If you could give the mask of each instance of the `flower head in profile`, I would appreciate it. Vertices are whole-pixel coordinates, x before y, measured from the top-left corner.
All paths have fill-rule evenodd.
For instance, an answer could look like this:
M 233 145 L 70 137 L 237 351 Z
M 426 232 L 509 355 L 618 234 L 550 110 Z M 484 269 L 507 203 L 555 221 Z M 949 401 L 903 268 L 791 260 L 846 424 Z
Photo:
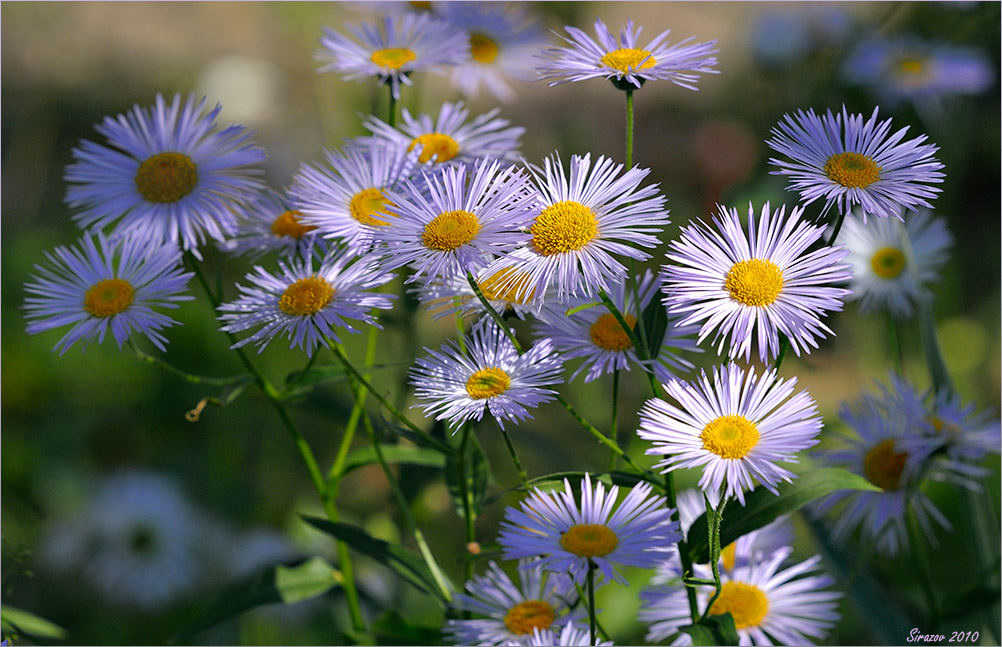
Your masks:
M 584 380 L 588 382 L 619 370 L 629 370 L 631 365 L 650 366 L 661 381 L 670 379 L 672 370 L 690 370 L 694 365 L 678 353 L 678 351 L 700 352 L 695 340 L 698 326 L 678 326 L 678 318 L 665 316 L 668 320 L 660 340 L 660 353 L 652 360 L 642 360 L 629 335 L 611 311 L 604 306 L 591 307 L 568 315 L 570 309 L 595 302 L 593 297 L 574 297 L 567 302 L 545 305 L 537 317 L 536 336 L 549 338 L 566 359 L 584 358 L 571 379 L 586 371 Z M 628 285 L 624 278 L 610 287 L 609 296 L 636 337 L 642 341 L 644 333 L 641 329 L 643 314 L 658 294 L 658 286 L 654 274 L 649 271 L 637 278 L 636 285 Z
M 851 214 L 845 217 L 841 239 L 850 252 L 846 259 L 852 267 L 852 278 L 849 284 L 852 293 L 847 299 L 860 301 L 860 311 L 886 310 L 899 319 L 911 318 L 918 303 L 931 297 L 927 286 L 938 279 L 938 271 L 948 259 L 948 251 L 953 241 L 943 218 L 934 218 L 928 210 L 921 209 L 902 222 L 896 219 L 878 219 L 865 223 Z
M 325 151 L 326 164 L 303 164 L 297 172 L 290 192 L 302 213 L 303 225 L 317 228 L 317 233 L 327 239 L 342 241 L 356 253 L 363 254 L 371 249 L 374 230 L 388 226 L 391 220 L 389 192 L 397 188 L 400 183 L 413 175 L 417 162 L 417 153 L 408 153 L 404 148 L 376 142 L 361 144 L 356 141 L 340 150 Z
M 386 207 L 394 217 L 392 226 L 379 228 L 374 233 L 385 267 L 391 269 L 409 264 L 415 271 L 410 280 L 432 280 L 477 273 L 493 256 L 511 251 L 526 238 L 521 229 L 531 217 L 529 210 L 533 196 L 527 175 L 514 166 L 485 158 L 477 161 L 474 167 L 460 166 L 445 167 L 425 176 L 419 186 L 405 180 L 402 190 L 390 194 L 391 206 Z
M 781 567 L 793 551 L 791 547 L 785 547 L 727 572 L 721 572 L 722 589 L 709 611 L 710 616 L 730 613 L 742 645 L 811 645 L 823 639 L 840 618 L 838 607 L 842 593 L 828 589 L 835 581 L 819 571 L 820 557 L 816 556 L 786 568 Z M 648 588 L 640 594 L 644 604 L 638 614 L 639 619 L 650 626 L 646 640 L 656 644 L 679 632 L 682 627 L 691 623 L 686 587 L 680 582 Z M 713 593 L 712 588 L 702 587 L 696 590 L 699 608 L 705 608 Z M 696 564 L 693 575 L 702 578 L 713 578 L 708 565 Z M 692 645 L 691 636 L 682 632 L 672 645 Z
M 433 319 L 458 313 L 464 316 L 482 316 L 488 314 L 468 280 L 467 276 L 463 274 L 425 282 L 417 290 L 419 300 L 430 312 Z M 527 274 L 523 273 L 510 282 L 505 281 L 515 269 L 501 269 L 496 272 L 475 279 L 478 288 L 494 310 L 502 314 L 511 312 L 521 319 L 525 319 L 525 314 L 538 312 L 534 291 L 527 293 L 521 291 L 522 284 L 529 279 Z
M 154 245 L 169 242 L 195 253 L 207 237 L 221 242 L 236 231 L 237 221 L 234 208 L 252 198 L 264 186 L 256 177 L 261 171 L 253 166 L 265 161 L 265 153 L 250 140 L 252 133 L 236 125 L 218 131 L 216 121 L 221 105 L 206 113 L 204 98 L 196 101 L 194 94 L 182 105 L 179 93 L 169 104 L 158 94 L 154 108 L 145 109 L 138 106 L 114 119 L 108 117 L 95 129 L 107 138 L 110 147 L 83 140 L 72 152 L 75 162 L 67 167 L 65 178 L 69 184 L 66 201 L 79 212 L 74 217 L 80 226 L 99 229 L 116 222 L 114 234 L 130 233 Z
M 598 18 L 594 26 L 596 39 L 576 27 L 564 26 L 570 38 L 559 36 L 567 45 L 543 49 L 544 62 L 536 66 L 542 80 L 551 80 L 550 85 L 596 78 L 608 78 L 619 90 L 638 89 L 648 80 L 661 79 L 668 80 L 682 87 L 695 90 L 700 73 L 716 73 L 716 41 L 696 44 L 691 37 L 673 45 L 668 44 L 669 30 L 665 30 L 642 48 L 638 47 L 638 41 L 642 28 L 634 29 L 633 21 L 628 21 L 617 39 Z
M 480 420 L 488 410 L 502 429 L 506 420 L 516 424 L 530 416 L 527 410 L 554 399 L 556 392 L 549 387 L 562 382 L 563 359 L 559 357 L 548 340 L 542 340 L 520 355 L 504 332 L 491 319 L 482 319 L 464 341 L 463 347 L 450 340 L 438 351 L 428 349 L 429 356 L 417 360 L 410 372 L 410 382 L 416 387 L 415 394 L 426 414 L 433 414 L 439 420 L 448 420 L 451 425 L 458 426 L 469 419 Z
M 728 498 L 735 497 L 744 505 L 744 492 L 754 489 L 756 482 L 777 495 L 776 485 L 781 481 L 792 482 L 794 474 L 779 466 L 778 462 L 797 462 L 796 453 L 816 444 L 822 422 L 814 401 L 806 391 L 794 392 L 797 378 L 779 379 L 773 370 L 760 375 L 732 364 L 714 368 L 711 379 L 704 371 L 694 384 L 674 380 L 664 385 L 667 394 L 678 406 L 657 398 L 648 400 L 640 412 L 639 437 L 654 443 L 645 453 L 667 457 L 655 466 L 663 467 L 665 472 L 680 468 L 703 468 L 698 486 L 706 492 L 722 492 Z
M 785 335 L 797 356 L 818 346 L 816 339 L 833 333 L 820 319 L 830 311 L 840 311 L 847 290 L 832 286 L 851 279 L 848 265 L 841 262 L 848 252 L 843 246 L 825 247 L 809 252 L 811 246 L 822 237 L 825 227 L 802 220 L 803 208 L 795 207 L 787 218 L 784 206 L 773 212 L 767 202 L 756 221 L 753 206 L 749 204 L 747 233 L 742 229 L 737 210 L 721 207 L 713 228 L 701 222 L 683 228 L 681 236 L 671 244 L 666 256 L 670 263 L 663 267 L 665 302 L 671 311 L 682 315 L 681 324 L 701 323 L 699 342 L 716 330 L 713 342 L 721 353 L 729 340 L 728 356 L 750 358 L 753 339 L 757 342 L 759 358 L 766 363 L 779 353 L 779 333 Z
M 129 236 L 110 241 L 99 232 L 96 243 L 90 235 L 83 235 L 77 247 L 58 247 L 51 253 L 45 253 L 49 266 L 36 265 L 37 277 L 26 285 L 25 308 L 29 334 L 70 325 L 69 329 L 54 348 L 62 354 L 77 342 L 103 341 L 107 333 L 111 334 L 120 348 L 135 333 L 144 334 L 158 349 L 165 350 L 166 339 L 159 331 L 178 323 L 157 309 L 178 308 L 177 302 L 194 298 L 185 292 L 192 273 L 183 271 L 180 264 L 181 253 L 176 245 L 151 244 L 145 239 Z
M 800 109 L 792 118 L 789 114 L 771 131 L 773 137 L 765 143 L 790 159 L 771 158 L 770 162 L 780 168 L 771 174 L 791 176 L 790 190 L 798 191 L 805 206 L 823 197 L 826 211 L 835 204 L 844 215 L 858 205 L 864 222 L 871 216 L 900 218 L 903 210 L 915 211 L 918 206 L 931 207 L 930 201 L 941 191 L 930 184 L 943 182 L 942 164 L 934 157 L 937 147 L 927 143 L 925 134 L 906 141 L 907 126 L 891 134 L 891 118 L 878 122 L 878 107 L 867 120 L 860 114 L 851 115 L 844 109 L 837 116 L 830 111 L 820 118 L 812 109 L 805 113 Z
M 241 295 L 237 300 L 221 305 L 219 309 L 223 332 L 238 333 L 257 328 L 253 334 L 234 344 L 233 349 L 252 343 L 257 344 L 260 353 L 277 336 L 286 335 L 291 339 L 290 348 L 299 347 L 311 356 L 319 344 L 329 346 L 330 341 L 341 342 L 336 329 L 342 328 L 350 332 L 358 332 L 348 320 L 355 320 L 367 325 L 378 325 L 370 310 L 392 308 L 392 296 L 372 291 L 393 278 L 393 274 L 376 269 L 371 262 L 358 259 L 342 251 L 335 251 L 324 258 L 318 269 L 313 269 L 314 260 L 311 252 L 304 258 L 278 262 L 280 272 L 274 275 L 258 265 L 246 278 L 252 286 L 238 285 Z
M 446 164 L 473 164 L 478 158 L 489 157 L 511 162 L 518 161 L 519 139 L 526 129 L 520 127 L 511 127 L 508 121 L 496 117 L 499 111 L 495 109 L 480 115 L 468 122 L 469 112 L 462 102 L 452 103 L 442 103 L 438 117 L 433 120 L 431 116 L 424 114 L 413 117 L 405 107 L 402 112 L 400 124 L 397 129 L 374 117 L 367 117 L 362 124 L 372 133 L 371 137 L 360 138 L 361 142 L 373 140 L 419 153 L 419 163 Z
M 349 37 L 325 27 L 320 49 L 314 58 L 322 63 L 319 72 L 335 72 L 343 75 L 346 80 L 357 80 L 375 77 L 383 84 L 390 84 L 393 98 L 400 99 L 400 84 L 411 85 L 410 74 L 416 71 L 438 71 L 443 66 L 461 63 L 469 57 L 469 47 L 463 32 L 429 14 L 406 13 L 386 15 L 379 21 L 348 25 Z
M 663 498 L 651 496 L 652 488 L 647 482 L 634 486 L 623 500 L 616 506 L 620 486 L 612 486 L 607 493 L 603 482 L 592 483 L 587 472 L 580 485 L 580 504 L 566 478 L 564 492 L 550 492 L 534 489 L 518 508 L 508 508 L 498 540 L 507 559 L 538 559 L 534 563 L 548 570 L 569 574 L 580 584 L 593 565 L 604 580 L 627 583 L 621 571 L 625 567 L 653 568 L 663 559 L 670 546 L 681 538 L 677 523 L 671 521 L 671 513 Z
M 223 250 L 234 255 L 247 255 L 253 258 L 259 258 L 271 252 L 287 257 L 302 256 L 309 250 L 324 246 L 323 241 L 319 239 L 316 227 L 304 222 L 303 215 L 288 194 L 276 192 L 270 189 L 263 192 L 254 200 L 241 210 L 241 218 L 235 235 L 219 245 Z
M 530 239 L 525 246 L 495 260 L 480 274 L 488 277 L 507 268 L 517 270 L 506 275 L 498 289 L 505 290 L 518 283 L 518 297 L 534 292 L 541 299 L 552 286 L 559 301 L 582 294 L 593 295 L 625 277 L 626 267 L 612 255 L 621 255 L 643 261 L 651 257 L 637 247 L 650 248 L 660 244 L 657 235 L 669 221 L 664 199 L 656 185 L 639 186 L 650 171 L 635 167 L 624 172 L 623 166 L 606 157 L 599 157 L 593 165 L 590 155 L 571 157 L 568 173 L 558 155 L 546 159 L 542 170 L 534 171 L 537 192 L 536 214 L 529 228 Z
M 511 3 L 477 2 L 443 2 L 435 10 L 441 18 L 465 32 L 469 39 L 470 60 L 453 67 L 450 84 L 471 99 L 477 97 L 481 84 L 500 101 L 510 102 L 517 96 L 510 84 L 511 80 L 528 81 L 534 78 L 534 60 L 542 35 L 539 26 L 522 5 Z
M 580 619 L 584 612 L 583 608 L 572 609 L 577 601 L 577 592 L 572 579 L 564 574 L 547 572 L 539 566 L 523 562 L 518 570 L 518 582 L 513 581 L 495 562 L 491 561 L 485 574 L 473 577 L 466 585 L 466 593 L 456 593 L 451 603 L 455 609 L 467 611 L 485 617 L 472 619 L 449 619 L 444 632 L 458 645 L 477 645 L 525 644 L 535 631 L 558 631 L 576 619 Z

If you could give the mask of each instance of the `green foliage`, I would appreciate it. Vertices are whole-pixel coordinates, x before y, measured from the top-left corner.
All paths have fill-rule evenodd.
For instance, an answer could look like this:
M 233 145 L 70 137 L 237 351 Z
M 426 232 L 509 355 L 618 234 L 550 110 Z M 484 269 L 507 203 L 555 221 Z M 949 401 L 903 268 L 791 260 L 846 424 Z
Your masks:
M 322 595 L 337 585 L 341 583 L 341 573 L 322 557 L 314 557 L 294 567 L 277 566 L 275 570 L 275 586 L 283 602 L 290 604 Z
M 13 607 L 8 604 L 3 604 L 0 608 L 0 627 L 5 635 L 12 634 L 46 640 L 65 640 L 68 635 L 66 630 L 59 626 L 30 612 Z
M 727 646 L 739 644 L 739 639 L 731 613 L 724 614 L 710 615 L 696 623 L 681 627 L 680 631 L 692 637 L 693 645 L 700 646 Z

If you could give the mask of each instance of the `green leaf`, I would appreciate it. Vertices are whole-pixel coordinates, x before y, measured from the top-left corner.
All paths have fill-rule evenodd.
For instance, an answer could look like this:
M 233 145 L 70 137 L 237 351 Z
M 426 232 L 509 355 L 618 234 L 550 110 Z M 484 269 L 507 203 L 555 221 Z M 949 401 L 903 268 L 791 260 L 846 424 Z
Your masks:
M 645 359 L 656 359 L 660 354 L 663 340 L 668 323 L 667 311 L 659 296 L 655 296 L 643 311 L 642 316 L 646 340 Z
M 778 486 L 778 496 L 760 486 L 745 497 L 745 506 L 730 505 L 725 512 L 721 527 L 721 547 L 725 547 L 740 537 L 769 523 L 781 515 L 795 511 L 810 502 L 839 490 L 867 490 L 874 491 L 879 489 L 862 477 L 841 468 L 823 467 L 812 469 L 801 475 L 791 483 L 784 483 Z M 689 530 L 687 541 L 693 562 L 704 563 L 708 561 L 708 535 L 705 513 L 694 521 Z
M 258 574 L 237 584 L 221 595 L 218 601 L 200 616 L 174 636 L 171 642 L 175 644 L 184 644 L 192 642 L 193 636 L 221 622 L 252 608 L 263 605 L 282 602 L 282 598 L 275 585 L 275 568 L 269 567 Z
M 490 477 L 490 469 L 487 457 L 481 445 L 472 430 L 468 430 L 470 437 L 467 441 L 468 446 L 465 454 L 461 456 L 457 454 L 448 456 L 445 460 L 445 479 L 450 492 L 458 515 L 465 520 L 464 496 L 469 495 L 471 508 L 475 519 L 484 504 L 484 500 Z
M 396 463 L 441 468 L 445 465 L 445 457 L 437 451 L 425 448 L 402 445 L 381 445 L 383 456 L 388 463 Z M 376 452 L 373 446 L 369 445 L 353 450 L 347 455 L 342 472 L 342 476 L 355 469 L 377 462 Z
M 291 604 L 322 595 L 341 582 L 341 573 L 319 555 L 293 567 L 278 565 L 275 570 L 275 586 L 284 604 Z
M 692 637 L 693 645 L 702 646 L 735 646 L 739 644 L 739 640 L 731 613 L 725 613 L 716 615 L 710 615 L 698 623 L 681 627 L 680 631 Z
M 699 647 L 706 646 L 712 646 L 717 645 L 711 632 L 705 625 L 699 624 L 690 624 L 680 628 L 681 632 L 689 635 L 692 639 L 692 644 Z
M 317 517 L 303 516 L 305 521 L 316 528 L 348 544 L 351 548 L 376 560 L 394 571 L 413 586 L 431 595 L 444 606 L 448 601 L 442 595 L 428 566 L 419 555 L 407 549 L 373 537 L 363 529 L 350 524 L 332 522 Z
M 23 634 L 37 638 L 63 640 L 67 638 L 68 634 L 66 630 L 59 626 L 32 613 L 4 604 L 0 609 L 0 624 L 4 633 Z
M 579 312 L 598 306 L 602 305 L 602 302 L 592 302 L 581 304 L 577 306 L 568 308 L 565 312 L 565 316 L 571 316 Z

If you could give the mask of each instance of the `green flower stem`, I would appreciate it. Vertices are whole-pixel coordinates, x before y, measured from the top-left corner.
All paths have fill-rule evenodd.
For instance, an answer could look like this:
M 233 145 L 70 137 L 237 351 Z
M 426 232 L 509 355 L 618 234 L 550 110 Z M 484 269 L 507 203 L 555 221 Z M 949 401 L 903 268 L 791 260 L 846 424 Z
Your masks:
M 625 90 L 626 98 L 626 162 L 625 166 L 628 171 L 632 167 L 634 130 L 634 119 L 633 92 L 632 88 Z
M 775 360 L 773 368 L 777 373 L 783 362 L 786 353 L 789 347 L 789 338 L 784 334 L 779 332 L 779 347 L 776 360 Z
M 234 350 L 260 389 L 277 413 L 299 452 L 321 501 L 327 518 L 336 523 L 339 519 L 337 507 L 329 491 L 328 484 L 321 471 L 310 446 L 294 422 L 280 399 L 278 391 L 260 372 L 247 356 L 242 347 Z M 361 613 L 350 560 L 346 569 L 343 561 L 340 565 L 353 626 L 357 631 L 368 631 Z M 189 252 L 184 258 L 194 272 L 215 310 L 221 305 L 221 297 L 211 289 L 196 259 Z M 231 346 L 237 342 L 234 336 L 227 332 Z M 354 595 L 348 594 L 349 588 Z
M 389 90 L 388 125 L 392 128 L 396 128 L 396 108 L 397 100 L 394 96 L 393 91 L 393 85 L 390 83 L 386 83 Z
M 845 216 L 845 212 L 840 211 L 836 219 L 832 235 L 827 245 L 830 247 L 834 245 L 843 224 Z
M 529 489 L 527 474 L 518 457 L 508 431 L 501 426 L 501 432 L 512 460 L 518 472 L 523 487 L 527 492 Z
M 157 366 L 178 377 L 189 383 L 196 384 L 218 385 L 224 386 L 241 382 L 249 378 L 246 374 L 222 378 L 220 377 L 208 377 L 191 374 L 170 364 L 164 360 L 146 353 L 140 349 L 133 339 L 129 339 L 127 343 L 130 349 L 137 358 L 141 361 L 148 364 Z
M 938 632 L 940 620 L 939 606 L 929 570 L 928 558 L 926 548 L 917 526 L 917 518 L 909 508 L 906 512 L 906 522 L 909 539 L 912 548 L 910 552 L 914 565 L 914 569 L 917 574 L 926 599 L 927 611 L 926 619 L 929 624 L 929 628 L 932 633 Z
M 902 327 L 900 323 L 893 314 L 888 311 L 889 332 L 894 350 L 899 374 L 904 378 L 905 374 L 904 348 L 903 346 Z
M 637 351 L 638 357 L 643 360 L 649 359 L 647 355 L 647 347 L 636 334 L 633 328 L 629 326 L 624 316 L 617 307 L 604 290 L 600 290 L 599 295 L 602 302 L 620 325 L 630 340 L 632 345 Z M 645 365 L 642 366 L 648 378 L 653 396 L 658 398 L 661 393 L 661 388 L 652 370 Z M 642 313 L 637 322 L 642 322 Z
M 613 374 L 612 401 L 611 407 L 610 426 L 609 437 L 613 442 L 617 442 L 617 429 L 618 407 L 620 373 L 619 369 L 614 369 Z M 610 451 L 609 471 L 613 471 L 616 468 L 617 456 L 615 452 Z
M 476 514 L 473 503 L 473 496 L 469 480 L 472 475 L 468 474 L 466 458 L 469 444 L 469 439 L 473 432 L 471 424 L 467 422 L 463 426 L 461 432 L 462 436 L 459 453 L 460 467 L 461 471 L 460 478 L 460 485 L 465 521 L 466 543 L 468 547 L 475 542 L 475 526 Z M 464 574 L 464 583 L 472 578 L 474 567 L 473 560 L 466 560 Z M 472 616 L 468 611 L 464 611 L 464 617 L 468 619 Z
M 671 521 L 680 523 L 680 515 L 677 505 L 674 482 L 674 475 L 671 470 L 664 474 L 666 501 L 667 506 L 673 510 Z M 678 542 L 679 554 L 683 577 L 691 576 L 693 572 L 693 565 L 687 542 L 683 537 Z M 686 589 L 690 611 L 690 616 L 693 622 L 697 622 L 700 616 L 696 594 L 694 588 L 686 585 Z
M 485 307 L 489 315 L 507 336 L 511 341 L 519 355 L 525 352 L 510 328 L 497 311 L 493 307 L 484 295 L 471 272 L 467 271 L 467 279 L 469 284 L 477 297 Z
M 716 509 L 711 505 L 707 496 L 704 491 L 704 500 L 706 511 L 709 535 L 709 557 L 713 578 L 715 593 L 708 602 L 701 618 L 702 621 L 707 618 L 715 602 L 721 593 L 722 587 L 719 572 L 719 560 L 721 552 L 720 539 L 720 529 L 727 498 L 723 495 Z
M 597 630 L 597 616 L 595 606 L 595 597 L 594 572 L 597 567 L 589 558 L 588 562 L 587 583 L 588 606 L 590 635 L 590 645 L 596 644 Z

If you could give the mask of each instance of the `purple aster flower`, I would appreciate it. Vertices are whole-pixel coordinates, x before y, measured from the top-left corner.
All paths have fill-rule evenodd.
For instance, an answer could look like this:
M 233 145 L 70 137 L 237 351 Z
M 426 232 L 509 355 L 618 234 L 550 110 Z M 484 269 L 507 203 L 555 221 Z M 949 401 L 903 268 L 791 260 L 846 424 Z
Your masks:
M 170 242 L 197 255 L 197 248 L 207 237 L 221 241 L 236 231 L 237 221 L 234 208 L 254 197 L 264 184 L 254 177 L 262 171 L 251 167 L 264 161 L 266 153 L 249 140 L 253 133 L 236 124 L 218 132 L 215 120 L 221 109 L 220 104 L 206 114 L 204 98 L 196 102 L 194 94 L 181 106 L 181 96 L 177 93 L 169 106 L 159 94 L 152 110 L 135 106 L 131 112 L 113 119 L 109 117 L 94 128 L 108 139 L 109 147 L 85 141 L 71 152 L 76 161 L 67 167 L 65 178 L 70 184 L 66 199 L 70 206 L 80 210 L 73 218 L 83 227 L 98 229 L 117 221 L 114 234 L 132 233 L 153 245 Z
M 240 211 L 241 218 L 235 236 L 219 245 L 225 252 L 235 255 L 246 255 L 258 259 L 271 251 L 287 257 L 302 256 L 310 250 L 326 251 L 326 245 L 319 238 L 316 226 L 306 223 L 302 213 L 287 193 L 279 193 L 268 189 Z
M 136 332 L 143 334 L 161 350 L 165 350 L 166 338 L 158 331 L 179 323 L 153 308 L 177 308 L 177 302 L 194 298 L 184 293 L 192 273 L 183 272 L 180 265 L 181 253 L 176 245 L 152 245 L 143 237 L 125 236 L 111 241 L 98 232 L 97 245 L 89 234 L 79 240 L 79 248 L 58 247 L 51 253 L 44 254 L 52 267 L 34 266 L 40 277 L 25 285 L 25 308 L 29 335 L 67 325 L 73 325 L 53 348 L 62 354 L 78 341 L 83 340 L 84 345 L 95 339 L 101 344 L 109 330 L 120 348 Z

